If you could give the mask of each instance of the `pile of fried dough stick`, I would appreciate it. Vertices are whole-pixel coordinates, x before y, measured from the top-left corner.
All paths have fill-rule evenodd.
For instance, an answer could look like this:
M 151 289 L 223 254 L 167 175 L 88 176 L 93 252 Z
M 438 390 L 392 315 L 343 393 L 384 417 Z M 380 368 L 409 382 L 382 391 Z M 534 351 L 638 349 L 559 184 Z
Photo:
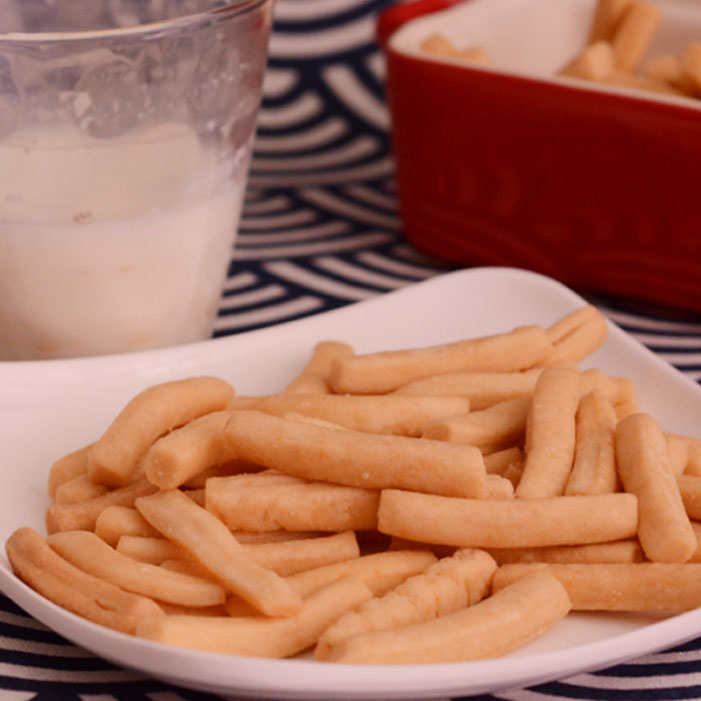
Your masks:
M 628 87 L 656 93 L 701 99 L 701 38 L 681 45 L 676 52 L 659 53 L 646 57 L 664 20 L 662 11 L 657 4 L 648 0 L 598 0 L 595 6 L 590 31 L 585 44 L 571 61 L 557 72 L 558 75 L 591 81 L 604 85 Z M 421 51 L 434 56 L 454 59 L 476 65 L 491 66 L 493 62 L 488 51 L 480 45 L 456 46 L 444 33 L 428 35 L 420 44 Z
M 549 326 L 527 325 L 499 334 L 417 349 L 357 354 L 344 342 L 320 341 L 298 376 L 276 395 L 237 397 L 228 382 L 212 377 L 194 377 L 151 386 L 132 398 L 96 442 L 58 460 L 50 469 L 48 491 L 54 502 L 46 514 L 47 538 L 27 526 L 14 532 L 5 545 L 16 575 L 50 600 L 94 622 L 156 642 L 218 653 L 277 658 L 312 650 L 317 660 L 347 663 L 421 663 L 485 659 L 503 655 L 538 636 L 572 611 L 681 611 L 701 605 L 701 441 L 663 430 L 652 416 L 639 410 L 633 382 L 579 364 L 606 339 L 608 324 L 595 306 L 584 306 Z

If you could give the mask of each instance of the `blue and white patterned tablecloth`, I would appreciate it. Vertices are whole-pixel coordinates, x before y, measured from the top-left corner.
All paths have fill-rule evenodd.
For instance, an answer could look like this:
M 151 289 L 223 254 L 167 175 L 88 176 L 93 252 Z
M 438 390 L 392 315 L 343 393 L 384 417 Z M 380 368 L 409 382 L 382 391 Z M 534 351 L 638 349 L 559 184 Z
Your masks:
M 376 14 L 392 0 L 277 0 L 276 18 L 250 185 L 238 240 L 222 300 L 216 335 L 237 333 L 329 310 L 420 281 L 449 269 L 446 265 L 426 258 L 403 241 L 398 220 L 388 133 L 389 120 L 383 99 L 383 61 L 373 41 Z M 116 667 L 61 639 L 0 595 L 0 699 L 73 699 L 177 701 L 215 699 L 211 695 L 175 688 Z M 546 701 L 552 699 L 597 699 L 615 701 L 701 699 L 701 638 L 682 646 L 595 673 L 583 674 L 536 687 L 478 697 L 484 700 Z M 607 299 L 592 300 L 618 324 L 694 380 L 701 380 L 701 319 Z

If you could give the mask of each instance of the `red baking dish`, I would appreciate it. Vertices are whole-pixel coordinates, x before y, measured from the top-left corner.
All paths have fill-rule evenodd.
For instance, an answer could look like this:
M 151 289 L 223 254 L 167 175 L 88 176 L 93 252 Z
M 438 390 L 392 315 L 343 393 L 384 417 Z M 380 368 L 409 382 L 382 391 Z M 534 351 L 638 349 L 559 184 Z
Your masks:
M 620 295 L 701 312 L 701 100 L 612 87 L 554 75 L 585 46 L 595 7 L 595 0 L 421 0 L 391 7 L 379 19 L 378 36 L 387 54 L 387 94 L 392 120 L 392 134 L 402 226 L 409 241 L 426 252 L 459 264 L 493 264 L 528 268 L 556 278 L 582 291 Z M 701 4 L 696 0 L 655 0 L 665 16 L 648 55 L 679 51 L 691 40 L 701 40 Z M 492 67 L 477 67 L 455 59 L 430 56 L 419 50 L 422 40 L 440 32 L 459 46 L 482 45 L 492 57 Z

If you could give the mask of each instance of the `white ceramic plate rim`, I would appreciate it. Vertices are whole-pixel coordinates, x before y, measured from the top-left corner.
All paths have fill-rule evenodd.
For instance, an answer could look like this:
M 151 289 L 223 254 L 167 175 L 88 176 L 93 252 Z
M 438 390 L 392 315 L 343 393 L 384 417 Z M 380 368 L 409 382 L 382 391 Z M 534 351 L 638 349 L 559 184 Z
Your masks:
M 136 390 L 155 382 L 191 374 L 216 373 L 231 380 L 241 393 L 274 391 L 299 370 L 315 342 L 332 337 L 349 341 L 359 352 L 437 343 L 506 330 L 520 323 L 550 323 L 584 303 L 581 298 L 561 284 L 537 274 L 509 268 L 479 268 L 442 275 L 389 294 L 328 313 L 250 333 L 180 347 L 116 356 L 58 361 L 0 363 L 0 424 L 6 429 L 7 467 L 15 476 L 0 495 L 0 539 L 21 525 L 41 526 L 46 501 L 42 493 L 48 461 L 90 439 Z M 168 682 L 230 696 L 243 695 L 261 698 L 402 699 L 473 694 L 530 685 L 604 667 L 683 642 L 701 633 L 701 609 L 672 617 L 583 615 L 570 616 L 544 638 L 503 659 L 480 662 L 405 666 L 356 666 L 320 664 L 304 659 L 278 661 L 224 656 L 165 647 L 101 628 L 66 612 L 36 594 L 13 576 L 4 557 L 0 559 L 0 588 L 13 601 L 60 634 L 116 664 Z M 693 434 L 693 419 L 701 408 L 701 389 L 611 323 L 609 339 L 590 361 L 613 374 L 628 374 L 638 385 L 642 407 L 657 416 L 665 428 Z M 44 436 L 41 441 L 28 441 L 27 422 Z

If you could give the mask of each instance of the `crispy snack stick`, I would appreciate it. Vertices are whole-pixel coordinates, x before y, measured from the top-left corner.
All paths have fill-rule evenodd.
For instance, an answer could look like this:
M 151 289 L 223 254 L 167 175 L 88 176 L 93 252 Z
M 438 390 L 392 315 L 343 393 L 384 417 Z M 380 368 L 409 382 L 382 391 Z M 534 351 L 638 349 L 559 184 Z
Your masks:
M 224 434 L 224 428 L 229 417 L 229 411 L 216 411 L 197 418 L 155 441 L 144 455 L 141 463 L 146 477 L 149 481 L 162 489 L 172 489 L 180 486 L 206 469 L 229 462 L 236 458 Z M 241 473 L 251 466 L 240 461 Z
M 615 66 L 613 49 L 610 43 L 604 40 L 600 40 L 590 44 L 577 56 L 560 71 L 561 75 L 595 81 L 605 81 L 614 70 Z
M 456 373 L 435 375 L 411 382 L 398 388 L 393 394 L 412 396 L 466 396 L 470 401 L 470 410 L 483 409 L 503 401 L 531 395 L 538 377 L 542 371 L 542 367 L 520 372 L 500 372 Z
M 655 34 L 662 20 L 662 12 L 656 5 L 645 0 L 634 0 L 626 10 L 611 42 L 614 54 L 616 68 L 625 72 L 633 72 L 637 69 Z
M 286 530 L 291 531 L 337 531 L 374 529 L 377 524 L 378 490 L 357 488 L 324 483 L 288 484 L 242 488 L 235 482 L 229 482 L 227 478 L 213 478 L 208 481 L 205 491 L 205 504 L 207 509 L 216 515 L 232 531 L 253 531 L 260 532 Z
M 438 374 L 458 372 L 500 372 L 524 370 L 533 367 L 548 355 L 552 348 L 543 327 L 534 325 L 516 328 L 511 332 L 424 348 L 382 352 L 355 356 L 337 360 L 332 367 L 330 381 L 335 393 L 368 394 L 380 394 L 392 391 L 412 381 Z
M 470 411 L 470 401 L 466 397 L 452 396 L 340 395 L 312 395 L 295 394 L 291 395 L 271 395 L 259 397 L 236 397 L 230 403 L 231 408 L 237 410 L 253 410 L 284 417 L 290 413 L 310 416 L 358 431 L 419 437 L 426 425 L 444 417 L 465 414 Z
M 517 446 L 490 453 L 484 455 L 485 468 L 488 474 L 497 474 L 503 476 L 505 472 L 511 464 L 523 461 L 523 455 L 522 450 Z
M 515 493 L 517 498 L 540 498 L 556 496 L 563 493 L 572 468 L 575 446 L 575 416 L 579 399 L 579 373 L 570 369 L 555 367 L 544 370 L 538 380 L 531 402 L 527 420 L 524 470 Z
M 345 576 L 357 578 L 364 582 L 374 595 L 381 595 L 392 589 L 411 576 L 422 572 L 429 566 L 437 561 L 436 555 L 426 550 L 405 549 L 375 553 L 357 558 L 304 571 L 286 578 L 293 590 L 304 597 L 320 587 Z
M 260 565 L 268 568 L 285 577 L 314 568 L 355 559 L 361 555 L 356 536 L 352 531 L 340 533 L 313 538 L 306 538 L 281 542 L 243 544 L 244 550 Z
M 566 316 L 548 328 L 546 332 L 549 339 L 554 346 L 552 352 L 539 364 L 547 366 L 555 366 L 578 361 L 589 355 L 604 342 L 608 333 L 608 327 L 605 317 L 592 305 L 587 305 Z
M 487 550 L 499 565 L 514 563 L 577 563 L 581 564 L 596 563 L 631 563 L 642 562 L 645 558 L 641 547 L 637 539 L 630 539 L 585 545 L 557 546 L 534 548 L 491 548 Z
M 487 408 L 472 412 L 463 416 L 458 416 L 431 424 L 423 432 L 423 438 L 474 446 L 485 452 L 492 452 L 514 446 L 523 440 L 531 401 L 531 397 L 522 397 L 497 403 Z
M 626 11 L 633 0 L 598 0 L 589 37 L 590 44 L 600 41 L 611 41 L 613 38 L 621 22 Z
M 135 632 L 137 636 L 165 644 L 218 653 L 271 658 L 285 658 L 300 652 L 312 646 L 326 627 L 346 611 L 359 605 L 371 597 L 371 591 L 358 579 L 347 577 L 331 583 L 310 594 L 305 600 L 299 613 L 286 618 L 238 617 L 227 617 L 165 616 L 142 621 Z
M 437 33 L 429 36 L 421 42 L 420 47 L 421 50 L 427 53 L 440 56 L 452 56 L 457 52 L 457 48 L 450 39 L 443 34 Z
M 629 416 L 618 423 L 615 433 L 615 447 L 619 475 L 625 490 L 637 496 L 639 516 L 638 537 L 647 557 L 654 562 L 681 563 L 689 559 L 696 548 L 696 540 L 680 494 L 678 485 L 669 463 L 665 436 L 653 417 L 643 413 L 637 413 Z
M 134 536 L 157 537 L 161 534 L 148 523 L 134 507 L 114 505 L 106 507 L 99 515 L 95 523 L 94 530 L 95 534 L 111 546 L 115 547 L 122 536 L 127 535 Z
M 106 492 L 102 495 L 76 504 L 56 505 L 49 508 L 46 515 L 46 530 L 50 534 L 60 531 L 79 530 L 94 530 L 96 521 L 101 512 L 109 506 L 114 505 L 131 506 L 138 497 L 149 495 L 157 491 L 157 487 L 149 483 L 147 479 L 143 478 L 123 487 Z
M 16 575 L 44 597 L 74 613 L 104 626 L 127 633 L 134 633 L 139 619 L 163 616 L 163 612 L 153 600 L 127 592 L 114 585 L 86 573 L 71 564 L 54 552 L 37 532 L 26 527 L 16 530 L 6 541 L 6 553 Z
M 598 388 L 580 399 L 576 415 L 576 440 L 573 466 L 566 485 L 564 493 L 569 495 L 582 494 L 598 494 L 617 491 L 618 479 L 615 457 L 614 440 L 615 427 L 617 420 L 613 406 L 607 397 Z
M 278 572 L 278 568 L 274 562 L 276 558 L 279 562 L 280 568 L 279 574 L 290 574 L 292 569 L 302 571 L 312 558 L 316 564 L 310 564 L 309 567 L 321 566 L 321 561 L 334 562 L 357 556 L 358 547 L 347 534 L 338 534 L 331 536 L 317 532 L 278 532 L 265 533 L 233 533 L 246 552 L 259 564 Z M 138 561 L 158 565 L 170 560 L 177 560 L 183 562 L 192 562 L 191 556 L 176 544 L 161 536 L 142 536 L 125 534 L 119 537 L 115 547 L 117 551 Z M 307 549 L 301 551 L 298 542 L 302 541 L 311 542 Z M 335 539 L 339 539 L 340 548 L 333 545 Z
M 49 471 L 47 490 L 51 499 L 55 499 L 56 492 L 61 485 L 70 480 L 78 476 L 87 472 L 87 457 L 94 444 L 89 444 L 60 458 L 53 463 Z
M 98 497 L 107 492 L 109 488 L 103 485 L 96 484 L 86 473 L 82 473 L 64 482 L 56 488 L 54 500 L 56 504 L 74 504 Z
M 697 95 L 701 94 L 701 42 L 696 41 L 689 43 L 679 56 L 679 62 L 682 75 L 682 80 L 687 90 L 693 94 Z
M 684 80 L 682 67 L 678 56 L 671 54 L 662 54 L 652 57 L 646 61 L 642 68 L 644 77 L 654 81 L 664 83 L 671 86 L 682 88 Z
M 486 473 L 481 453 L 474 447 L 413 438 L 372 434 L 344 429 L 337 430 L 252 411 L 238 411 L 232 413 L 225 430 L 234 450 L 244 459 L 296 476 L 350 486 L 375 489 L 393 486 L 420 491 L 480 498 L 485 492 Z
M 665 432 L 665 437 L 667 448 L 667 454 L 671 469 L 675 475 L 680 475 L 684 473 L 689 459 L 689 444 L 684 436 L 676 434 Z
M 644 562 L 633 564 L 516 564 L 502 565 L 495 574 L 493 580 L 493 590 L 497 591 L 536 571 L 547 571 L 557 578 L 564 586 L 572 602 L 572 610 L 629 611 L 680 611 L 693 609 L 701 606 L 701 564 L 677 564 Z
M 492 575 L 496 569 L 496 563 L 485 551 L 471 550 L 459 550 L 454 555 L 442 559 L 430 566 L 422 573 L 409 578 L 381 598 L 373 598 L 364 603 L 355 611 L 349 611 L 324 631 L 317 644 L 315 654 L 316 660 L 326 660 L 338 644 L 357 635 L 415 624 L 449 614 L 478 602 L 490 591 Z
M 485 659 L 502 656 L 542 634 L 565 616 L 571 607 L 567 593 L 557 579 L 547 573 L 536 573 L 467 608 L 431 621 L 403 627 L 395 630 L 367 633 L 345 640 L 333 649 L 328 659 L 335 662 L 369 664 L 430 663 Z
M 487 475 L 485 499 L 512 499 L 514 496 L 514 485 L 508 478 L 497 475 Z
M 138 460 L 157 439 L 177 427 L 181 426 L 202 415 L 223 409 L 233 395 L 233 389 L 227 382 L 215 377 L 195 377 L 156 385 L 144 390 L 131 399 L 109 426 L 104 434 L 93 446 L 88 455 L 88 473 L 95 482 L 115 487 L 127 485 Z
M 684 472 L 690 475 L 701 476 L 701 440 L 697 438 L 693 438 L 687 437 L 688 445 L 688 457 L 686 466 Z
M 174 604 L 193 607 L 223 604 L 226 598 L 224 588 L 219 584 L 211 580 L 168 571 L 156 566 L 136 561 L 116 551 L 93 533 L 88 531 L 72 531 L 53 535 L 48 538 L 49 546 L 67 561 L 85 572 L 133 593 Z
M 613 403 L 617 400 L 619 391 L 618 383 L 599 368 L 590 368 L 580 372 L 580 398 L 592 391 L 596 389 L 603 393 L 606 398 Z
M 492 548 L 515 547 L 538 547 L 556 545 L 569 545 L 604 542 L 633 537 L 637 531 L 637 500 L 634 495 L 622 493 L 590 496 L 568 496 L 537 499 L 489 500 L 452 498 L 395 490 L 382 490 L 378 515 L 378 530 L 387 534 L 422 542 L 463 547 Z
M 177 490 L 169 490 L 135 500 L 136 507 L 148 522 L 170 540 L 185 550 L 230 592 L 238 595 L 267 615 L 289 616 L 298 612 L 302 601 L 279 575 L 257 564 L 221 521 Z
M 626 377 L 618 377 L 613 379 L 618 388 L 618 393 L 614 402 L 614 408 L 619 421 L 634 413 L 639 412 L 639 406 L 636 389 L 632 380 Z
M 115 546 L 116 551 L 137 561 L 154 565 L 159 565 L 168 560 L 190 560 L 191 558 L 187 552 L 177 545 L 166 538 L 161 536 L 144 536 L 125 534 L 120 536 Z
M 693 475 L 682 474 L 676 477 L 677 483 L 685 510 L 689 518 L 697 521 L 701 520 L 701 477 Z
M 331 368 L 332 362 L 338 358 L 348 357 L 354 355 L 354 350 L 349 344 L 339 341 L 322 341 L 316 344 L 307 363 L 298 376 L 291 381 L 283 390 L 283 394 L 330 394 L 332 391 L 328 380 Z
M 687 562 L 690 563 L 701 563 L 701 522 L 695 521 L 691 521 L 692 528 L 694 532 L 697 542 L 697 546 L 694 552 Z

